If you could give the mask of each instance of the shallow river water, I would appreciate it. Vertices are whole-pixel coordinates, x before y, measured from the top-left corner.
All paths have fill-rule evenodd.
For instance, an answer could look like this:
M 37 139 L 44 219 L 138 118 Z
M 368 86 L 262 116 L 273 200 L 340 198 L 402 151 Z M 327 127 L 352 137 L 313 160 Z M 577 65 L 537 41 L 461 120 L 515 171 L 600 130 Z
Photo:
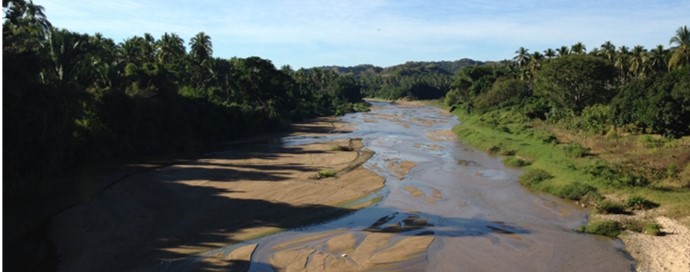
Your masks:
M 364 165 L 387 179 L 385 187 L 373 196 L 381 199 L 377 204 L 331 222 L 284 232 L 251 242 L 259 244 L 252 256 L 250 271 L 267 271 L 279 266 L 274 264 L 284 262 L 297 270 L 301 267 L 316 270 L 342 270 L 355 269 L 395 271 L 399 270 L 432 271 L 634 271 L 634 263 L 623 251 L 620 241 L 574 232 L 575 228 L 586 222 L 587 212 L 574 205 L 550 196 L 528 191 L 517 183 L 519 170 L 507 168 L 501 164 L 501 159 L 465 146 L 448 132 L 459 123 L 456 118 L 434 107 L 403 107 L 384 102 L 372 102 L 374 106 L 371 112 L 345 115 L 342 120 L 354 125 L 354 132 L 333 137 L 362 138 L 366 147 L 377 153 Z M 298 144 L 332 139 L 296 138 L 285 138 L 285 144 Z M 407 174 L 394 171 L 392 166 L 405 164 L 416 163 Z M 370 233 L 381 233 L 386 236 L 374 237 Z M 364 261 L 370 266 L 356 266 Z

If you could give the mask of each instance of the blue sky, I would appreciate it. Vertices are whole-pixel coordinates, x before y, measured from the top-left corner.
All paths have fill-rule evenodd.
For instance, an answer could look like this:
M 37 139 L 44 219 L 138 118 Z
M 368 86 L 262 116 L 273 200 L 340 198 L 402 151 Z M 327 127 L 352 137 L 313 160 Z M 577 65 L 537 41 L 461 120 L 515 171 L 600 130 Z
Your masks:
M 129 37 L 150 33 L 158 39 L 165 32 L 176 33 L 187 41 L 198 32 L 203 31 L 212 37 L 214 56 L 224 58 L 257 56 L 269 59 L 278 67 L 288 64 L 295 68 L 328 65 L 346 65 L 369 64 L 388 66 L 411 61 L 432 61 L 468 58 L 479 60 L 499 60 L 512 58 L 519 47 L 524 46 L 533 52 L 583 42 L 589 50 L 609 40 L 618 46 L 642 45 L 650 49 L 659 44 L 666 46 L 678 27 L 690 24 L 690 0 L 667 1 L 663 0 L 627 1 L 592 0 L 546 1 L 519 0 L 515 1 L 473 0 L 441 1 L 425 0 L 300 0 L 241 0 L 141 0 L 90 1 L 82 0 L 34 0 L 36 4 L 44 6 L 49 20 L 56 26 L 79 32 L 92 34 L 98 32 L 118 43 Z

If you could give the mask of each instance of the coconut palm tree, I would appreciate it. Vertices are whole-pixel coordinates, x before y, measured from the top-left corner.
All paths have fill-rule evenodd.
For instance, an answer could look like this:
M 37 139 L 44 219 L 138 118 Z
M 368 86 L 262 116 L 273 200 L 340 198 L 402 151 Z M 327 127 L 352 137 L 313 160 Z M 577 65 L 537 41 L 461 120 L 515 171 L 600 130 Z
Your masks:
M 629 63 L 630 53 L 629 48 L 625 46 L 621 46 L 617 52 L 614 64 L 618 71 L 619 77 L 619 81 L 622 83 L 626 83 L 629 77 L 628 71 L 629 73 Z
M 554 50 L 550 48 L 546 50 L 544 50 L 544 56 L 548 59 L 554 58 L 556 56 L 557 52 Z
M 630 55 L 629 64 L 629 70 L 631 75 L 636 78 L 644 78 L 646 73 L 647 51 L 643 46 L 637 44 L 632 50 Z
M 185 56 L 186 52 L 183 39 L 176 34 L 175 33 L 169 34 L 166 32 L 156 44 L 157 49 L 156 52 L 156 58 L 160 64 L 164 64 L 172 62 L 173 60 L 182 58 Z
M 577 43 L 571 46 L 571 52 L 577 54 L 584 54 L 586 53 L 586 49 L 585 45 L 581 42 L 577 42 Z
M 607 41 L 601 45 L 599 53 L 603 56 L 610 61 L 614 62 L 616 55 L 616 48 L 614 44 L 610 41 Z
M 665 49 L 663 45 L 657 45 L 657 47 L 649 51 L 649 57 L 648 66 L 650 71 L 654 74 L 658 75 L 663 73 L 667 68 L 668 50 Z
M 195 59 L 199 64 L 207 60 L 211 57 L 213 52 L 212 47 L 211 37 L 207 35 L 203 32 L 200 32 L 193 37 L 192 37 L 189 43 L 191 49 L 190 53 L 193 59 Z
M 676 31 L 676 35 L 670 39 L 670 45 L 672 46 L 670 59 L 668 63 L 668 68 L 670 69 L 679 68 L 690 64 L 690 32 L 687 26 L 682 26 L 684 27 L 679 27 Z
M 529 50 L 523 47 L 521 47 L 514 53 L 518 54 L 512 59 L 517 63 L 519 68 L 523 67 L 528 63 L 530 59 L 530 55 Z
M 556 50 L 558 54 L 558 56 L 562 56 L 561 57 L 569 54 L 570 52 L 569 48 L 566 46 L 562 46 Z

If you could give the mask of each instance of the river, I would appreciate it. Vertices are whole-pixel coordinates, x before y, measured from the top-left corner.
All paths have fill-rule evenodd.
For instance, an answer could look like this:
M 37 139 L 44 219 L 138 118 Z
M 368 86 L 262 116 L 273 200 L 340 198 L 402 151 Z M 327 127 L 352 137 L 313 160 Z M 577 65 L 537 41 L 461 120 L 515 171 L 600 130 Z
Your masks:
M 272 270 L 282 264 L 297 270 L 358 270 L 476 271 L 634 271 L 634 263 L 623 251 L 623 245 L 617 240 L 579 233 L 573 230 L 587 220 L 587 212 L 573 204 L 551 196 L 525 190 L 516 180 L 521 171 L 505 167 L 499 158 L 463 145 L 447 132 L 460 122 L 454 117 L 435 107 L 411 107 L 399 106 L 386 102 L 372 102 L 372 112 L 350 114 L 341 118 L 356 128 L 354 132 L 333 137 L 362 138 L 365 146 L 377 153 L 364 165 L 386 178 L 386 186 L 374 196 L 381 198 L 377 204 L 331 222 L 284 232 L 252 241 L 258 245 L 252 256 L 250 271 L 263 271 Z M 332 139 L 296 138 L 284 138 L 284 144 L 291 145 Z M 407 162 L 416 165 L 407 173 L 394 170 L 396 165 L 403 165 Z M 381 233 L 385 236 L 373 237 L 371 233 Z M 364 261 L 370 266 L 361 266 Z

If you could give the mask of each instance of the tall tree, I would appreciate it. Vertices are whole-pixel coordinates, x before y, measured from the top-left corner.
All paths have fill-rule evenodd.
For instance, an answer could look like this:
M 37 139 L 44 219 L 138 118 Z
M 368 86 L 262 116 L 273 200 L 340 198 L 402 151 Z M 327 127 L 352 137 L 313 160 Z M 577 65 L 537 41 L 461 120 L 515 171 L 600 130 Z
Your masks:
M 607 41 L 601 45 L 599 53 L 607 59 L 612 62 L 616 61 L 615 60 L 616 54 L 616 48 L 614 44 L 610 41 Z
M 577 42 L 577 43 L 571 46 L 571 50 L 570 51 L 575 54 L 584 54 L 586 53 L 586 49 L 585 45 L 581 42 Z
M 549 59 L 550 59 L 554 58 L 557 54 L 557 52 L 551 48 L 544 50 L 544 56 Z
M 183 39 L 176 34 L 175 33 L 169 34 L 166 32 L 156 44 L 157 49 L 156 52 L 156 58 L 160 64 L 167 64 L 177 59 L 183 58 L 185 56 L 186 52 Z
M 644 78 L 646 75 L 647 54 L 647 50 L 641 45 L 637 45 L 632 49 L 630 57 L 630 64 L 629 69 L 632 76 L 636 78 Z
M 679 68 L 690 64 L 690 32 L 687 26 L 677 28 L 675 36 L 670 39 L 671 51 L 671 56 L 668 65 L 669 69 Z
M 561 46 L 560 48 L 556 49 L 557 52 L 559 57 L 565 56 L 569 54 L 570 53 L 570 49 L 566 46 Z
M 212 45 L 211 37 L 207 35 L 203 32 L 200 32 L 193 37 L 192 37 L 189 44 L 191 48 L 191 52 L 190 53 L 193 59 L 195 59 L 199 64 L 211 58 L 213 52 Z

